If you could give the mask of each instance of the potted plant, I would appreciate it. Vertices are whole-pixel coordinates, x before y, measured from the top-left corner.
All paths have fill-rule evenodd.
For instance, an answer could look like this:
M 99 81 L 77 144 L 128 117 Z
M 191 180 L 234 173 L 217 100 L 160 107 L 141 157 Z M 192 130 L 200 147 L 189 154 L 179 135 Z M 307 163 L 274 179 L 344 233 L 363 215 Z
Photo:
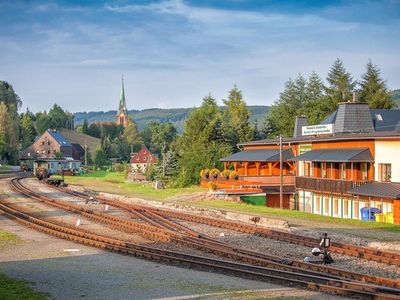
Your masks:
M 203 178 L 208 179 L 210 174 L 210 170 L 208 169 L 203 169 L 202 171 L 201 169 L 200 176 Z
M 239 176 L 237 172 L 233 171 L 231 171 L 229 175 L 229 179 L 231 179 L 238 180 Z
M 220 173 L 220 170 L 216 169 L 218 168 L 214 168 L 210 170 L 209 175 L 211 177 L 215 179 L 217 178 L 219 173 Z
M 220 175 L 222 178 L 229 179 L 231 171 L 229 170 L 225 170 L 221 172 Z

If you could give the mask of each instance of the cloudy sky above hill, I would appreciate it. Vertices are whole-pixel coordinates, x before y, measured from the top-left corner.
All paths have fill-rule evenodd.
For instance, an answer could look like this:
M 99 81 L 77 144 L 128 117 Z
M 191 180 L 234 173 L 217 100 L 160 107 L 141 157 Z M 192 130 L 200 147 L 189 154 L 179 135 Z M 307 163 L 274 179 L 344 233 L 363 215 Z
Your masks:
M 121 76 L 124 75 L 128 109 L 188 107 L 200 105 L 202 98 L 209 93 L 221 101 L 235 84 L 241 89 L 248 104 L 255 105 L 270 105 L 278 98 L 285 82 L 301 73 L 307 76 L 314 70 L 324 78 L 336 58 L 341 58 L 349 71 L 358 79 L 363 72 L 369 58 L 381 68 L 382 75 L 391 89 L 400 89 L 400 0 L 376 1 L 280 1 L 254 0 L 206 1 L 162 0 L 151 1 L 0 1 L 0 79 L 10 82 L 22 99 L 25 107 L 35 111 L 47 109 L 55 102 L 71 112 L 117 109 Z

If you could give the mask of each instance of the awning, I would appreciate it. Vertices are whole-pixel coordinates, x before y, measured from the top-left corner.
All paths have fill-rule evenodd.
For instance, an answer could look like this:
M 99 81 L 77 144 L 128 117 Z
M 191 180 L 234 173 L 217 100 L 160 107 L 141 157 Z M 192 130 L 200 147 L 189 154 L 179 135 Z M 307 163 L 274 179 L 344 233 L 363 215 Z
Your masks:
M 400 199 L 400 183 L 384 182 L 370 182 L 353 189 L 349 190 L 348 193 L 356 195 L 374 197 L 383 198 Z
M 334 149 L 331 148 L 327 149 L 317 149 L 309 151 L 301 155 L 295 157 L 289 160 L 296 161 L 304 161 L 327 162 L 373 162 L 374 160 L 369 148 L 338 148 Z
M 256 150 L 245 150 L 220 159 L 220 161 L 233 162 L 260 162 L 279 161 L 280 159 L 279 149 L 258 149 Z M 293 158 L 293 152 L 291 148 L 287 149 L 282 149 L 282 155 L 283 161 L 290 160 L 288 159 Z

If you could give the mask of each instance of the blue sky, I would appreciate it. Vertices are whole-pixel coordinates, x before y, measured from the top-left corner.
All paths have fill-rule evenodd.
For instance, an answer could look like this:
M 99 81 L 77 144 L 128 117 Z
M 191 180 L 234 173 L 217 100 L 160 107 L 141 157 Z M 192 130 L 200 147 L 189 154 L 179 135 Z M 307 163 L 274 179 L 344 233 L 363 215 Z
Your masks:
M 210 93 L 220 101 L 235 84 L 243 91 L 246 102 L 252 105 L 270 105 L 278 98 L 285 82 L 301 73 L 307 76 L 314 70 L 324 78 L 335 59 L 339 57 L 357 80 L 363 72 L 369 58 L 381 68 L 382 75 L 390 89 L 400 89 L 400 1 L 272 1 L 264 0 L 196 1 L 172 0 L 150 1 L 12 1 L 0 0 L 0 79 L 10 82 L 22 99 L 25 108 L 35 111 L 49 109 L 56 102 L 69 111 L 92 111 L 117 109 L 121 75 L 124 74 L 128 109 L 191 107 L 200 105 L 202 98 Z

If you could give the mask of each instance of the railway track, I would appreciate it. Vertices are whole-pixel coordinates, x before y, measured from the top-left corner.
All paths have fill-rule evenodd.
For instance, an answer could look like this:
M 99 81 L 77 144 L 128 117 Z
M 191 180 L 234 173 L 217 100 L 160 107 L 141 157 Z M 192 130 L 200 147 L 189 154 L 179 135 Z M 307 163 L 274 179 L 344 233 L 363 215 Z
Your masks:
M 63 238 L 75 241 L 84 244 L 99 247 L 111 251 L 123 253 L 155 260 L 208 270 L 261 280 L 271 281 L 286 285 L 295 286 L 318 291 L 366 299 L 398 299 L 400 296 L 400 289 L 380 286 L 349 280 L 337 279 L 322 275 L 306 274 L 299 272 L 280 270 L 245 263 L 241 263 L 190 255 L 173 251 L 160 250 L 160 249 L 142 246 L 81 231 L 38 219 L 4 204 L 0 204 L 0 209 L 8 216 L 26 225 L 38 230 Z M 14 180 L 15 188 L 26 195 L 32 196 L 27 190 L 16 183 L 19 180 Z M 52 200 L 53 204 L 60 201 Z
M 400 288 L 400 281 L 386 278 L 360 274 L 326 266 L 307 263 L 300 261 L 290 260 L 279 257 L 246 250 L 231 246 L 209 238 L 202 235 L 170 220 L 167 217 L 175 216 L 175 214 L 169 215 L 170 211 L 166 211 L 168 216 L 163 215 L 164 210 L 161 210 L 139 205 L 129 204 L 96 196 L 96 200 L 109 205 L 120 208 L 132 213 L 133 215 L 151 223 L 154 226 L 171 231 L 174 226 L 179 231 L 188 234 L 181 239 L 172 239 L 173 242 L 195 248 L 199 250 L 217 253 L 219 255 L 229 257 L 238 260 L 250 262 L 248 256 L 254 257 L 273 263 L 278 263 L 282 269 L 282 265 L 288 265 L 299 268 L 325 274 L 329 276 L 337 276 L 344 278 L 386 286 Z M 73 192 L 67 191 L 72 195 L 86 199 L 88 199 L 88 195 L 78 192 Z M 213 222 L 201 222 L 205 224 L 213 225 Z M 314 247 L 317 245 L 315 241 L 310 247 Z M 237 254 L 246 256 L 244 257 L 238 257 Z M 257 261 L 252 261 L 253 264 L 257 264 Z M 66 190 L 62 188 L 58 189 L 62 191 Z M 205 219 L 209 221 L 210 217 Z M 186 216 L 189 214 L 182 213 Z M 231 227 L 227 229 L 235 229 Z
M 272 239 L 310 247 L 315 247 L 319 245 L 320 240 L 317 239 L 291 233 L 269 229 L 227 220 L 220 220 L 202 216 L 168 210 L 164 210 L 147 206 L 121 203 L 120 201 L 111 200 L 103 197 L 96 196 L 96 199 L 104 203 L 125 209 L 129 209 L 131 208 L 139 210 L 150 211 L 158 215 L 170 218 L 199 223 L 240 232 L 251 234 L 255 234 Z M 332 242 L 330 249 L 331 252 L 360 258 L 390 265 L 394 265 L 400 267 L 400 254 L 386 251 L 383 251 L 368 247 L 357 246 L 343 243 Z M 85 198 L 90 196 L 84 193 L 73 191 L 63 188 L 59 188 L 59 190 L 70 194 L 76 196 Z

